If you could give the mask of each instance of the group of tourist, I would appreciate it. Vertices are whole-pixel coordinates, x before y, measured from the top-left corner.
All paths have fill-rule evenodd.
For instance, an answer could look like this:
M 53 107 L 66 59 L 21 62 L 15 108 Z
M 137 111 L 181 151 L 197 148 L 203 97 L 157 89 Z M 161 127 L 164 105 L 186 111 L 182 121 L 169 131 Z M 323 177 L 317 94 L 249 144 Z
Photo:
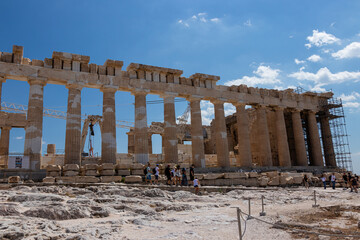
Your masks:
M 350 172 L 346 173 L 343 173 L 342 179 L 343 177 L 343 189 L 345 190 L 349 188 L 350 188 L 350 192 L 354 192 L 358 193 L 359 178 L 356 174 L 352 175 L 351 174 Z M 329 182 L 329 185 L 334 189 L 335 189 L 336 183 L 336 178 L 335 173 L 331 173 L 333 174 L 329 176 L 328 179 L 326 177 L 323 173 L 320 178 L 323 184 L 324 188 L 325 190 L 327 186 L 327 182 Z M 309 186 L 310 180 L 305 173 L 303 180 L 304 185 L 307 189 Z
M 195 177 L 194 166 L 193 164 L 189 169 L 189 175 L 190 179 L 188 180 L 187 176 L 187 172 L 186 168 L 180 168 L 180 166 L 179 165 L 175 165 L 172 169 L 170 165 L 167 165 L 164 172 L 167 179 L 166 182 L 167 185 L 184 186 L 189 186 L 193 185 L 195 189 L 195 191 L 196 195 L 199 191 L 199 184 L 200 186 L 199 180 Z M 156 164 L 155 168 L 151 169 L 150 164 L 149 162 L 145 168 L 144 167 L 145 182 L 151 184 L 156 183 L 154 184 L 159 184 L 159 177 L 160 171 L 159 164 Z M 152 179 L 152 175 L 156 176 L 155 177 L 154 182 Z

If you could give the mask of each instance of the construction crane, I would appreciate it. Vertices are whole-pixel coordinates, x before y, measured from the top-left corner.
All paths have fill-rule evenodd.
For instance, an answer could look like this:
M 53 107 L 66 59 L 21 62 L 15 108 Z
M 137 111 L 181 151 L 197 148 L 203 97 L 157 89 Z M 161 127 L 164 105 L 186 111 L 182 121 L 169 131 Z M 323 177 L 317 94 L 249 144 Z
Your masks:
M 101 130 L 102 128 L 102 116 L 96 115 L 89 115 L 84 121 L 81 138 L 81 152 L 83 153 L 86 140 L 86 137 L 88 133 L 89 128 L 90 129 L 89 140 L 88 144 L 89 156 L 92 157 L 94 156 L 93 149 L 93 144 L 95 132 L 94 133 L 94 128 L 95 124 L 99 124 Z
M 189 118 L 190 112 L 190 103 L 188 103 L 188 105 L 186 109 L 183 114 L 179 117 L 177 119 L 179 124 L 187 124 Z

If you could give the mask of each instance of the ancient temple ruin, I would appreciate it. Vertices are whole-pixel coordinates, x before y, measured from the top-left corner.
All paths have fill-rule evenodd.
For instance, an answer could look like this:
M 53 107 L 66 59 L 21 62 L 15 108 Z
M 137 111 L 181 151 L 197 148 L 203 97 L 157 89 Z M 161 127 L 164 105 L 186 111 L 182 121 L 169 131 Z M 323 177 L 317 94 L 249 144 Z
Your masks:
M 198 168 L 206 167 L 206 154 L 216 154 L 217 167 L 231 168 L 230 159 L 232 153 L 236 159 L 235 166 L 248 168 L 277 166 L 281 167 L 306 166 L 337 167 L 330 124 L 329 101 L 334 94 L 330 92 L 322 93 L 307 92 L 297 93 L 291 89 L 281 91 L 250 87 L 244 85 L 236 86 L 216 85 L 221 77 L 198 73 L 183 78 L 181 70 L 131 63 L 123 70 L 123 62 L 109 59 L 102 66 L 89 62 L 91 57 L 63 52 L 53 52 L 52 57 L 41 60 L 30 59 L 23 57 L 23 47 L 14 45 L 12 53 L 0 52 L 0 88 L 7 79 L 27 81 L 30 86 L 28 109 L 27 114 L 0 112 L 1 135 L 0 146 L 0 155 L 5 158 L 9 151 L 9 132 L 12 127 L 25 128 L 25 138 L 24 155 L 30 158 L 30 170 L 40 170 L 42 155 L 41 151 L 43 120 L 43 100 L 44 86 L 48 84 L 65 85 L 68 90 L 68 101 L 66 119 L 66 131 L 64 164 L 81 164 L 81 92 L 83 88 L 97 88 L 103 93 L 103 108 L 101 134 L 101 163 L 116 163 L 116 143 L 115 92 L 120 91 L 131 92 L 135 97 L 135 127 L 128 134 L 129 153 L 133 153 L 135 162 L 148 163 L 151 152 L 149 138 L 152 133 L 161 134 L 163 138 L 163 163 L 178 163 L 178 142 L 185 139 L 192 142 L 191 161 Z M 164 101 L 164 123 L 157 130 L 147 126 L 146 97 L 149 93 L 159 95 Z M 188 132 L 180 138 L 176 122 L 174 98 L 184 98 L 189 101 L 191 114 L 191 123 L 182 130 Z M 207 100 L 214 104 L 215 118 L 210 127 L 202 127 L 200 100 Z M 232 103 L 236 108 L 236 113 L 228 118 L 224 114 L 224 103 Z

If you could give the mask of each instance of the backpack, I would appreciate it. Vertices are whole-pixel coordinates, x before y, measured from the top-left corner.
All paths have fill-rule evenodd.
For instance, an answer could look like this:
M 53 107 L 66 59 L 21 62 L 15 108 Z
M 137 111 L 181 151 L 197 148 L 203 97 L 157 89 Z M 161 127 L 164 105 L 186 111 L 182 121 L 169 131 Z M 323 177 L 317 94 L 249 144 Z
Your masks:
M 147 168 L 148 167 L 144 168 L 144 173 L 146 176 L 147 172 Z
M 154 173 L 152 174 L 156 174 L 156 168 L 153 168 L 152 172 Z

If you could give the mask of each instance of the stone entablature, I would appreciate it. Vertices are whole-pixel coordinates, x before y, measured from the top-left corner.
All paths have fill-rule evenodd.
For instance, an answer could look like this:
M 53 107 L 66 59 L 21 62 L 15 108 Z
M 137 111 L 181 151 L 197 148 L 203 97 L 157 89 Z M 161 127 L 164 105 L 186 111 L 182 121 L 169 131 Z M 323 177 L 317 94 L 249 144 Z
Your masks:
M 61 85 L 76 84 L 85 87 L 101 89 L 105 86 L 109 86 L 121 91 L 128 91 L 145 90 L 149 93 L 160 94 L 165 92 L 173 94 L 179 97 L 201 96 L 202 100 L 220 99 L 225 102 L 235 103 L 239 102 L 251 105 L 263 104 L 271 106 L 281 106 L 289 108 L 295 108 L 319 111 L 321 107 L 319 103 L 320 99 L 326 99 L 331 97 L 333 93 L 308 93 L 298 94 L 289 89 L 282 91 L 259 88 L 249 87 L 245 85 L 235 86 L 231 86 L 215 85 L 221 77 L 210 75 L 197 73 L 190 76 L 189 78 L 181 77 L 183 71 L 179 70 L 132 63 L 127 67 L 127 71 L 122 71 L 123 61 L 107 60 L 104 65 L 89 64 L 90 57 L 81 55 L 61 52 L 54 52 L 52 58 L 46 58 L 43 60 L 32 60 L 23 57 L 23 47 L 19 46 L 13 46 L 13 53 L 0 52 L 0 72 L 6 79 L 10 79 L 28 81 L 29 77 L 41 78 L 48 83 Z

